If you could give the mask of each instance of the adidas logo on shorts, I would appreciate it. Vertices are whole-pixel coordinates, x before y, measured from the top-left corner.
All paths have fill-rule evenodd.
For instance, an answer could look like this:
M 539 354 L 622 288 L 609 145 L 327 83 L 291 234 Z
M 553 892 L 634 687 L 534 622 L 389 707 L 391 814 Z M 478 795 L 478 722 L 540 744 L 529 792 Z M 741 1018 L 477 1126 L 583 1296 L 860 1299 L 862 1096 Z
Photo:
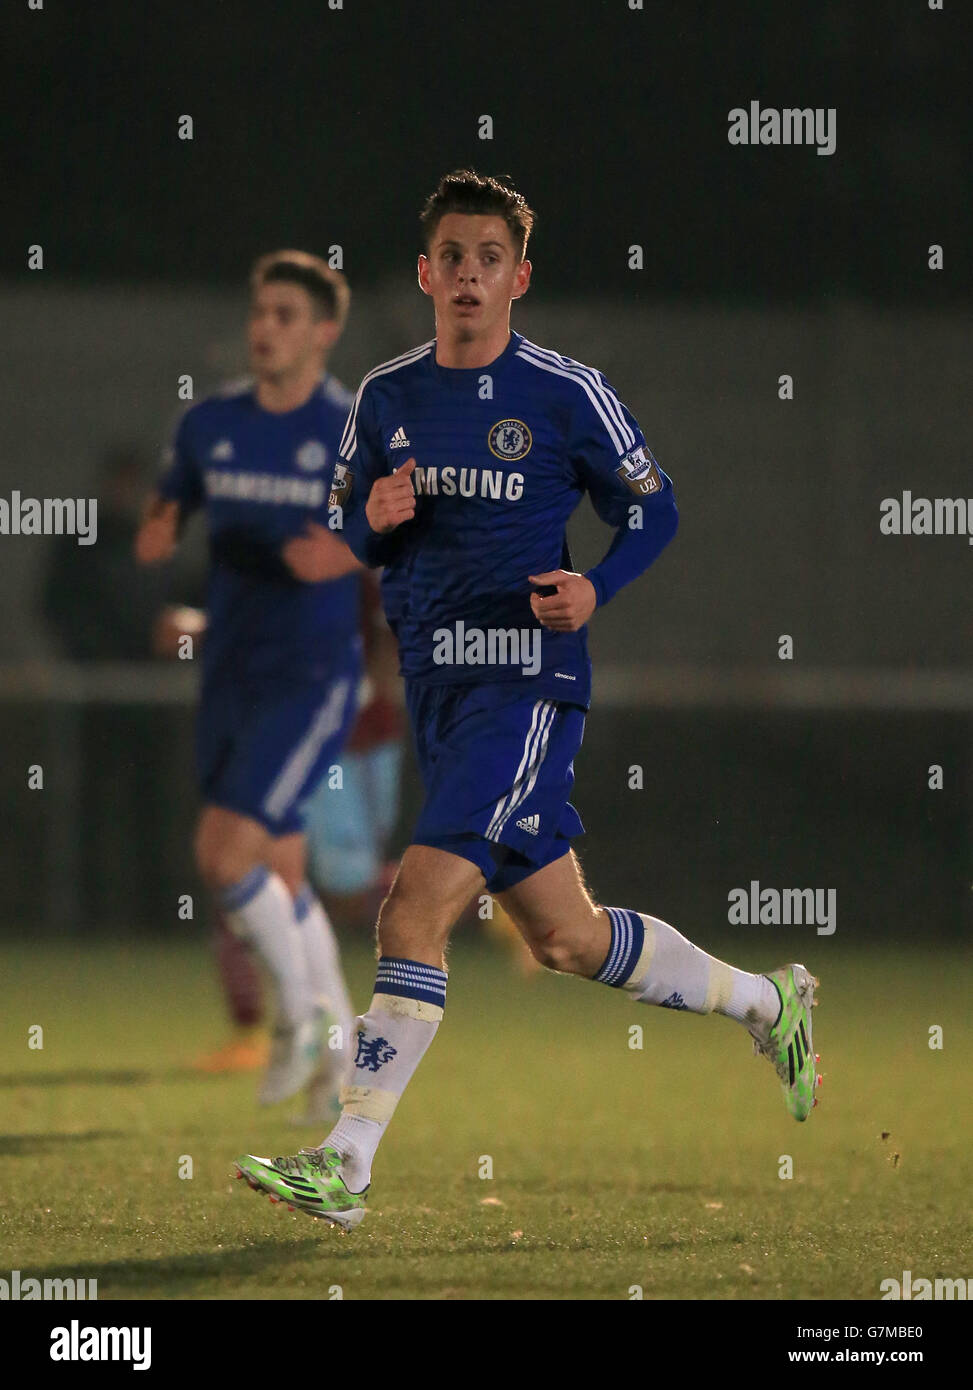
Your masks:
M 519 819 L 516 823 L 517 827 L 522 829 L 531 834 L 536 836 L 539 832 L 539 814 L 535 814 Z
M 401 447 L 409 447 L 409 441 L 405 433 L 404 428 L 400 426 L 395 432 L 389 443 L 389 448 L 393 449 Z

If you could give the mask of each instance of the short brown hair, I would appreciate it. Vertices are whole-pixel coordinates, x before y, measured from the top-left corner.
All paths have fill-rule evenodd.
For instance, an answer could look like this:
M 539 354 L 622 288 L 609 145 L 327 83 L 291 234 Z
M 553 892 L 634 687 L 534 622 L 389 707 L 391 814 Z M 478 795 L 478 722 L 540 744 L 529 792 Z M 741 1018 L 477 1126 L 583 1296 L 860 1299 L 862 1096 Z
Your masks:
M 345 275 L 331 267 L 321 258 L 299 250 L 281 250 L 261 256 L 253 265 L 250 275 L 250 287 L 252 292 L 266 283 L 283 282 L 297 283 L 308 292 L 317 312 L 317 316 L 335 320 L 342 330 L 347 319 L 351 296 Z
M 427 253 L 440 219 L 449 212 L 470 215 L 498 214 L 505 221 L 520 259 L 524 259 L 527 242 L 535 221 L 535 215 L 523 196 L 515 189 L 512 179 L 506 175 L 495 177 L 480 174 L 470 168 L 451 171 L 442 177 L 437 188 L 427 199 L 420 216 L 420 222 L 424 246 Z

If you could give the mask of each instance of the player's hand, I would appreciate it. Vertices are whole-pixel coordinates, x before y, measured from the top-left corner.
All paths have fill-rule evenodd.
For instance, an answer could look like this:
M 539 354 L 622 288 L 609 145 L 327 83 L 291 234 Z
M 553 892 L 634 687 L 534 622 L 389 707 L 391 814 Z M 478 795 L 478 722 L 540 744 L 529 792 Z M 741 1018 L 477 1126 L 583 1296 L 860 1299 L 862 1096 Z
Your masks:
M 391 475 L 379 477 L 372 486 L 365 510 L 366 517 L 372 530 L 380 534 L 389 532 L 399 525 L 415 516 L 416 502 L 411 476 L 416 466 L 415 458 L 410 458 Z
M 293 538 L 284 545 L 281 552 L 285 563 L 295 578 L 305 583 L 316 583 L 336 579 L 361 567 L 346 543 L 339 539 L 325 526 L 309 521 L 303 534 Z
M 177 549 L 180 514 L 180 504 L 175 501 L 168 501 L 156 495 L 148 503 L 144 518 L 135 537 L 134 550 L 136 561 L 142 565 L 154 565 L 170 560 Z
M 541 625 L 553 631 L 570 632 L 579 630 L 589 620 L 597 605 L 597 596 L 593 584 L 583 574 L 559 570 L 529 577 L 530 583 L 546 586 L 555 586 L 557 593 L 547 596 L 532 593 L 530 599 L 531 607 L 535 617 Z
M 181 655 L 183 639 L 188 636 L 196 640 L 201 639 L 206 629 L 206 614 L 200 610 L 187 606 L 166 605 L 158 616 L 153 627 L 152 638 L 152 650 L 155 655 L 169 659 L 175 659 Z

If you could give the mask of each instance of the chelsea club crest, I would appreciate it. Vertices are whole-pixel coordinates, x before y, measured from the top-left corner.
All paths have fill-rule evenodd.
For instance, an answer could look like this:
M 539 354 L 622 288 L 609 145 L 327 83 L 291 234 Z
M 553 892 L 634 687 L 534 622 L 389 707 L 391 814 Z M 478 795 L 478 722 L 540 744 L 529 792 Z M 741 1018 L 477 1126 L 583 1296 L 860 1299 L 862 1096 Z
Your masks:
M 517 461 L 526 456 L 532 446 L 532 437 L 531 432 L 524 422 L 514 419 L 505 419 L 494 425 L 488 434 L 488 444 L 493 455 L 507 461 Z
M 305 472 L 314 472 L 320 470 L 325 464 L 327 460 L 327 455 L 324 445 L 316 440 L 308 440 L 296 451 L 295 461 L 300 469 Z

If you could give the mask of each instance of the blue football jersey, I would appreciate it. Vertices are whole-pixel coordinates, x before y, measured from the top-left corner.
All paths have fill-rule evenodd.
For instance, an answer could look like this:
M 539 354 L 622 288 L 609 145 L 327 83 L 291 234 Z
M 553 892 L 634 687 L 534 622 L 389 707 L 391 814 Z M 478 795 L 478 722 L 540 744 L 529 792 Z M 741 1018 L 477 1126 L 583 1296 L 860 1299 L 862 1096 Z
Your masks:
M 301 533 L 309 519 L 328 526 L 328 485 L 352 399 L 351 393 L 327 374 L 307 402 L 295 410 L 278 414 L 259 407 L 252 382 L 230 387 L 189 408 L 180 420 L 159 487 L 162 497 L 179 502 L 184 514 L 203 507 L 207 522 L 211 565 L 207 604 L 208 621 L 203 653 L 205 678 L 262 683 L 331 680 L 355 663 L 359 648 L 360 578 L 356 574 L 314 585 L 294 579 L 280 555 L 285 542 Z
M 374 369 L 364 377 L 346 426 L 329 496 L 349 546 L 367 564 L 385 566 L 382 582 L 386 614 L 399 642 L 402 675 L 433 684 L 523 681 L 539 694 L 588 706 L 590 673 L 585 630 L 562 634 L 539 626 L 531 612 L 529 576 L 572 567 L 565 536 L 567 521 L 587 491 L 599 516 L 617 531 L 606 558 L 588 574 L 600 604 L 647 566 L 675 531 L 676 515 L 671 482 L 652 457 L 637 422 L 600 372 L 513 334 L 504 352 L 486 368 L 450 369 L 436 363 L 434 340 Z M 371 531 L 364 509 L 375 478 L 393 471 L 413 456 L 416 516 L 384 536 Z

